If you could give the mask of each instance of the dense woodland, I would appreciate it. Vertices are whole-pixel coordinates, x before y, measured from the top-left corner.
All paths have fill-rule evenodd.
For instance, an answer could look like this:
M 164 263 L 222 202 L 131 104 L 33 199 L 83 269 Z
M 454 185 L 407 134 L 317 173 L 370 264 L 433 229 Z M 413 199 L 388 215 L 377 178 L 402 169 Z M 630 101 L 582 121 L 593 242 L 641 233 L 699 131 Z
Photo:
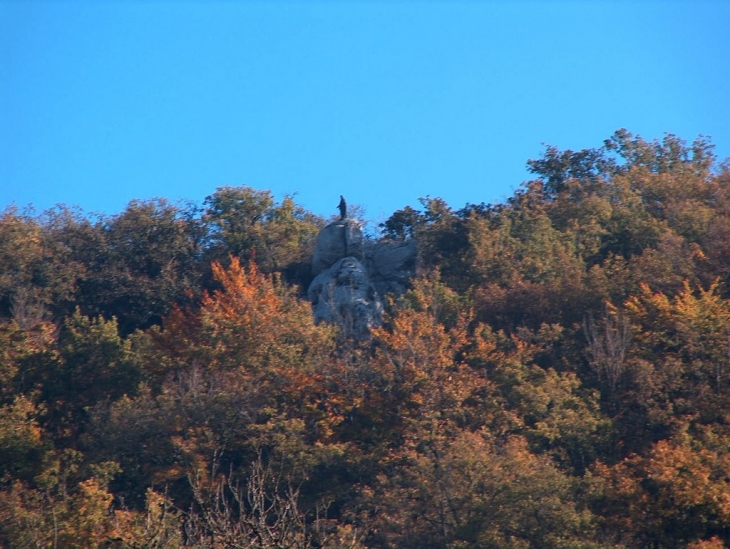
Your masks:
M 327 221 L 302 209 L 290 197 L 277 204 L 269 192 L 242 187 L 220 188 L 200 204 L 173 204 L 165 200 L 134 201 L 118 216 L 90 216 L 63 206 L 38 214 L 10 207 L 0 213 L 0 547 L 157 548 L 614 548 L 719 548 L 730 544 L 730 164 L 717 161 L 707 138 L 688 144 L 674 135 L 651 143 L 620 129 L 599 148 L 570 152 L 547 146 L 541 158 L 527 162 L 534 176 L 503 204 L 470 204 L 457 211 L 436 197 L 395 212 L 371 238 L 417 241 L 419 252 L 418 274 L 406 295 L 389 297 L 385 322 L 364 340 L 352 340 L 341 325 L 315 325 L 305 293 L 314 238 Z

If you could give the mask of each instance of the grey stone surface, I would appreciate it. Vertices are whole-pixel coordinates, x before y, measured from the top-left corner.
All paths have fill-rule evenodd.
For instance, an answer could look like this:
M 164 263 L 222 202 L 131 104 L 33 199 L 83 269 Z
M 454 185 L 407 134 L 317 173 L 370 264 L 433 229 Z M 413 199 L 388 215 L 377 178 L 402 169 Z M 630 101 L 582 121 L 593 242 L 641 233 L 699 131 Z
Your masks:
M 417 260 L 417 248 L 414 240 L 403 242 L 378 242 L 366 247 L 365 263 L 372 282 L 380 294 L 396 293 L 401 294 L 406 291 L 410 279 L 415 275 Z
M 378 294 L 370 281 L 367 271 L 362 263 L 354 257 L 346 257 L 338 260 L 332 266 L 315 277 L 308 290 L 308 296 L 313 308 L 315 320 L 338 324 L 348 332 L 358 337 L 366 336 L 370 329 L 380 324 L 382 312 L 382 303 Z
M 362 228 L 359 222 L 354 219 L 345 218 L 331 223 L 321 230 L 317 238 L 314 256 L 312 262 L 312 272 L 315 276 L 329 268 L 338 260 L 345 257 L 353 257 L 359 260 L 363 260 L 363 241 Z

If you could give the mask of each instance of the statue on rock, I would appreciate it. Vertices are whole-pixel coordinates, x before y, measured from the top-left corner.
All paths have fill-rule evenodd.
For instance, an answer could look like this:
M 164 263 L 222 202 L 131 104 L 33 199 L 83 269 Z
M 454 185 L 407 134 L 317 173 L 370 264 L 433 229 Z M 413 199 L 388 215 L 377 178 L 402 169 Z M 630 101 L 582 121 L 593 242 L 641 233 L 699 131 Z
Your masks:
M 317 237 L 314 255 L 312 261 L 312 274 L 315 276 L 332 266 L 336 261 L 344 257 L 354 257 L 359 260 L 363 260 L 363 241 L 362 226 L 356 219 L 344 217 L 329 224 L 321 230 Z M 340 208 L 342 213 L 347 214 L 346 205 L 342 205 L 343 197 Z
M 387 242 L 369 243 L 364 239 L 361 223 L 356 219 L 347 217 L 347 207 L 345 199 L 341 194 L 339 206 L 341 219 L 331 222 L 318 233 L 310 271 L 314 278 L 308 289 L 308 296 L 313 308 L 315 320 L 339 325 L 345 333 L 359 339 L 368 337 L 371 329 L 382 324 L 383 302 L 381 296 L 387 293 L 402 293 L 406 291 L 410 278 L 415 275 L 417 254 L 415 241 L 394 244 Z

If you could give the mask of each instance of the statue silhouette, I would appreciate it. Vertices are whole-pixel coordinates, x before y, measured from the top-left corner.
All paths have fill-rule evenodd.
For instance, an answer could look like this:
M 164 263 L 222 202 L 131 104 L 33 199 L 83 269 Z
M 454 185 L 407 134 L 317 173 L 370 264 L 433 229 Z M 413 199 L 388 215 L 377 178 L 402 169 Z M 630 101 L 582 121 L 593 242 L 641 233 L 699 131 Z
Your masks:
M 344 220 L 347 216 L 347 205 L 345 200 L 343 196 L 341 195 L 340 197 L 340 201 L 338 207 L 340 211 L 341 217 Z

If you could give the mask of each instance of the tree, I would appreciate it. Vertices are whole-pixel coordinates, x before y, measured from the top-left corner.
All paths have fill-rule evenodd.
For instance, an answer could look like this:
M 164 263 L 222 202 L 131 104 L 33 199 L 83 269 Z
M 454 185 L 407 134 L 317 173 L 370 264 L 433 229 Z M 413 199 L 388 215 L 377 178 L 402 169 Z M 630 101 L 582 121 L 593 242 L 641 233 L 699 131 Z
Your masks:
M 81 549 L 95 549 L 103 547 L 117 536 L 111 506 L 113 497 L 107 489 L 109 480 L 119 470 L 115 463 L 98 464 L 85 472 L 80 471 L 81 453 L 68 450 L 53 454 L 36 480 L 37 488 L 33 488 L 18 480 L 0 490 L 0 543 L 15 547 L 69 547 Z
M 142 374 L 149 386 L 138 397 L 120 400 L 107 409 L 101 407 L 95 410 L 93 436 L 98 442 L 102 459 L 117 455 L 126 471 L 121 477 L 126 486 L 136 486 L 133 496 L 137 502 L 144 492 L 138 488 L 153 481 L 179 483 L 187 466 L 194 462 L 209 462 L 217 448 L 227 448 L 230 462 L 239 465 L 248 461 L 257 444 L 272 448 L 285 444 L 300 445 L 301 455 L 317 453 L 303 448 L 309 443 L 327 441 L 328 416 L 320 406 L 322 370 L 334 352 L 334 333 L 331 327 L 314 324 L 310 304 L 301 300 L 277 275 L 263 274 L 253 262 L 245 269 L 234 256 L 227 269 L 215 262 L 211 270 L 220 289 L 203 295 L 199 308 L 176 309 L 164 320 L 162 329 L 155 327 L 132 338 L 140 355 Z M 149 456 L 149 466 L 140 468 L 138 455 Z
M 198 470 L 190 478 L 199 512 L 191 516 L 188 528 L 191 537 L 199 547 L 227 547 L 249 549 L 285 548 L 290 549 L 322 548 L 335 549 L 357 549 L 363 547 L 360 542 L 363 533 L 347 525 L 342 525 L 326 516 L 326 507 L 320 506 L 312 514 L 301 508 L 300 489 L 292 484 L 275 464 L 266 463 L 260 454 L 249 468 L 247 477 L 242 482 L 232 470 L 228 476 L 216 474 L 215 463 L 209 476 Z
M 410 206 L 406 207 L 393 213 L 384 223 L 380 224 L 381 231 L 384 236 L 397 240 L 404 240 L 415 237 L 419 228 L 425 221 L 424 217 L 421 213 Z
M 225 268 L 219 263 L 213 263 L 212 270 L 214 279 L 221 289 L 203 295 L 199 309 L 190 316 L 178 309 L 169 317 L 167 327 L 155 337 L 160 344 L 170 349 L 178 348 L 187 353 L 198 352 L 206 368 L 214 370 L 238 369 L 251 373 L 268 369 L 309 368 L 324 354 L 331 350 L 332 332 L 328 327 L 314 325 L 310 304 L 298 298 L 291 287 L 286 286 L 278 275 L 263 274 L 253 261 L 246 269 L 237 257 L 231 257 L 229 267 Z M 188 322 L 196 326 L 193 334 L 185 328 Z M 189 334 L 194 340 L 179 339 Z
M 55 242 L 44 223 L 29 213 L 20 213 L 16 208 L 8 208 L 0 214 L 0 316 L 13 317 L 24 327 L 38 321 L 48 320 L 49 313 L 59 312 L 68 302 L 73 301 L 77 286 L 77 281 L 82 275 L 84 268 L 69 255 L 67 248 Z M 72 217 L 70 212 L 63 210 L 58 214 Z
M 648 358 L 651 354 L 671 354 L 682 360 L 688 367 L 687 373 L 704 386 L 698 392 L 709 391 L 721 395 L 728 393 L 728 363 L 730 359 L 727 346 L 730 336 L 730 302 L 717 294 L 717 282 L 706 289 L 700 288 L 694 291 L 686 281 L 682 291 L 672 299 L 660 292 L 653 293 L 644 285 L 642 295 L 631 298 L 627 303 L 627 308 L 641 325 L 643 329 L 637 337 L 642 344 L 644 356 Z
M 36 396 L 38 404 L 42 405 L 41 423 L 62 445 L 75 444 L 80 433 L 84 431 L 87 421 L 87 408 L 107 399 L 115 400 L 126 394 L 135 394 L 140 378 L 140 372 L 131 350 L 130 342 L 119 337 L 117 322 L 113 319 L 106 322 L 103 318 L 89 319 L 77 311 L 73 316 L 67 319 L 61 332 L 56 346 L 27 355 L 20 363 L 23 379 L 18 383 L 23 391 Z
M 513 437 L 503 440 L 497 439 L 486 430 L 471 432 L 464 430 L 450 437 L 434 432 L 422 438 L 408 440 L 396 475 L 382 476 L 372 504 L 379 509 L 377 529 L 379 533 L 376 543 L 378 547 L 487 547 L 500 548 L 533 547 L 559 548 L 578 547 L 590 548 L 611 547 L 597 542 L 591 513 L 580 508 L 573 481 L 559 472 L 547 458 L 536 456 L 530 452 L 524 439 Z
M 598 465 L 596 469 L 595 507 L 604 517 L 606 531 L 614 533 L 615 541 L 623 543 L 630 547 L 682 547 L 718 536 L 727 543 L 727 531 L 730 524 L 730 464 L 727 451 L 727 437 L 720 437 L 708 430 L 700 437 L 694 437 L 685 429 L 671 438 L 656 442 L 646 455 L 631 455 L 613 467 Z
M 159 322 L 162 316 L 168 314 L 174 303 L 187 303 L 191 296 L 199 292 L 202 270 L 200 261 L 202 257 L 201 227 L 191 211 L 182 210 L 162 199 L 147 201 L 132 201 L 123 213 L 101 221 L 91 232 L 97 240 L 82 239 L 76 243 L 81 246 L 75 250 L 87 269 L 87 274 L 80 286 L 78 302 L 85 313 L 94 316 L 101 314 L 108 318 L 117 317 L 123 335 L 128 334 L 138 328 L 144 328 Z
M 229 255 L 238 257 L 245 262 L 254 261 L 266 272 L 288 271 L 296 280 L 303 275 L 297 272 L 299 265 L 309 261 L 317 233 L 323 225 L 323 221 L 295 204 L 292 197 L 286 196 L 278 206 L 268 191 L 257 191 L 248 187 L 219 187 L 215 193 L 206 198 L 204 219 L 210 228 L 210 259 L 223 263 Z
M 13 478 L 28 481 L 33 479 L 39 472 L 46 447 L 37 419 L 38 415 L 38 408 L 26 397 L 19 395 L 12 402 L 4 406 L 0 406 L 0 479 Z

